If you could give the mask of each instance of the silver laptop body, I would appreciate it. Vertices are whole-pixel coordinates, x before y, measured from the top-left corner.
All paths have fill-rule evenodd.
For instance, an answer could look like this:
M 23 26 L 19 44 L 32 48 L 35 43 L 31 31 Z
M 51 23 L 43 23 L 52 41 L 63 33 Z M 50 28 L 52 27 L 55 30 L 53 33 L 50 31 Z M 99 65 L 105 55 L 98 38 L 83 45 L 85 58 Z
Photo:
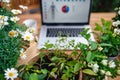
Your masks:
M 87 42 L 85 38 L 84 38 L 80 35 L 80 31 L 82 31 L 86 28 L 90 28 L 89 23 L 90 14 L 91 0 L 41 0 L 41 10 L 42 24 L 39 37 L 38 44 L 38 48 L 40 49 L 44 47 L 45 42 L 49 41 L 49 42 L 54 44 L 57 42 L 55 41 L 59 39 L 59 36 L 65 37 L 68 36 L 67 40 L 68 38 L 69 42 L 70 40 L 74 40 L 76 44 L 79 42 L 81 42 L 87 44 Z M 92 34 L 91 35 L 91 39 L 94 40 L 94 38 Z M 90 31 L 91 33 L 91 28 Z

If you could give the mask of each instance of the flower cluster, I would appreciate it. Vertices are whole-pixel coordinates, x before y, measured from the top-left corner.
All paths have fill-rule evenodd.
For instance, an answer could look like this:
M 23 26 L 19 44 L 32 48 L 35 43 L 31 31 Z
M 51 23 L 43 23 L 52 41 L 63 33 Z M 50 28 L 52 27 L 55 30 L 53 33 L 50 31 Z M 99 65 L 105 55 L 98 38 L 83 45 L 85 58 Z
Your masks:
M 114 29 L 114 33 L 117 35 L 120 35 L 120 7 L 116 7 L 118 8 L 115 8 L 116 15 L 113 19 L 113 23 L 112 24 Z
M 110 61 L 106 59 L 103 59 L 103 60 L 99 62 L 97 61 L 93 63 L 89 63 L 88 66 L 90 68 L 97 74 L 104 76 L 107 76 L 112 77 L 110 76 L 114 77 L 115 74 L 120 75 L 118 74 L 120 74 L 119 71 L 120 71 L 118 67 L 116 66 L 119 66 L 116 62 L 112 60 Z M 115 69 L 116 69 L 116 70 L 115 71 Z M 116 72 L 116 73 L 115 73 L 115 72 Z
M 0 36 L 0 56 L 1 60 L 0 65 L 1 65 L 0 70 L 0 74 L 4 73 L 5 71 L 5 76 L 6 80 L 14 80 L 18 75 L 18 71 L 15 69 L 14 69 L 16 66 L 17 62 L 19 58 L 23 60 L 26 59 L 27 55 L 26 52 L 25 52 L 31 41 L 34 41 L 35 34 L 35 30 L 34 28 L 26 27 L 28 26 L 18 24 L 18 21 L 21 19 L 16 15 L 22 14 L 22 11 L 17 9 L 9 9 L 11 8 L 7 9 L 4 4 L 4 7 L 0 8 L 0 34 L 3 34 L 1 35 Z M 3 3 L 7 5 L 10 3 L 10 0 L 2 0 L 2 4 Z M 20 5 L 19 7 L 23 9 L 23 10 L 28 8 L 26 6 Z M 3 80 L 5 79 L 1 77 L 2 80 Z M 10 59 L 10 63 L 9 61 Z

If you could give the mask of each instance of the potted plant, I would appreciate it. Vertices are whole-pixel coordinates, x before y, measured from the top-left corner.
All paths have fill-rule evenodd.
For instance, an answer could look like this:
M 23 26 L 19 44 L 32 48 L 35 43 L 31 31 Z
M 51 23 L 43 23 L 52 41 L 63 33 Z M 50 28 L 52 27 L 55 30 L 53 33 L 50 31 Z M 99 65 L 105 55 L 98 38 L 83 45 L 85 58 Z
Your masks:
M 83 80 L 104 80 L 102 79 L 109 80 L 106 78 L 110 77 L 115 78 L 118 74 L 119 76 L 119 63 L 120 65 L 119 61 L 115 60 L 116 61 L 111 60 L 110 61 L 106 55 L 102 53 L 103 48 L 101 47 L 108 46 L 110 45 L 104 43 L 100 44 L 96 42 L 92 41 L 91 42 L 90 40 L 89 45 L 81 44 L 81 42 L 78 46 L 81 50 L 82 51 L 81 60 L 85 61 L 84 62 L 84 66 L 85 65 L 82 69 L 83 75 Z
M 99 33 L 97 32 L 98 33 L 94 32 L 97 36 L 98 40 L 98 43 L 105 43 L 110 45 L 108 46 L 103 46 L 102 49 L 103 47 L 102 53 L 107 55 L 109 57 L 116 57 L 117 56 L 119 52 L 120 42 L 120 36 L 116 30 L 116 28 L 115 30 L 112 26 L 112 22 L 110 21 L 106 21 L 103 19 L 101 19 L 102 25 L 102 26 L 96 23 L 95 31 L 99 31 Z
M 119 67 L 120 62 L 118 60 L 114 59 L 115 60 L 110 60 L 108 55 L 106 55 L 108 54 L 104 52 L 104 48 L 107 48 L 108 46 L 108 49 L 112 47 L 112 44 L 111 43 L 103 42 L 105 41 L 101 39 L 102 35 L 97 36 L 99 37 L 98 43 L 97 41 L 91 41 L 90 38 L 90 34 L 88 32 L 89 29 L 84 30 L 82 33 L 81 33 L 84 38 L 85 36 L 86 40 L 87 38 L 88 44 L 85 44 L 81 43 L 77 44 L 77 48 L 81 50 L 81 55 L 80 60 L 83 61 L 84 65 L 83 69 L 82 67 L 83 76 L 83 80 L 104 80 L 102 79 L 108 80 L 108 77 L 115 78 L 118 74 L 119 76 L 120 66 Z M 101 20 L 104 21 L 105 25 L 109 27 L 110 23 L 109 21 L 105 22 L 107 21 Z M 101 30 L 102 29 L 100 25 L 96 24 L 98 26 L 94 29 L 98 30 Z M 108 30 L 111 32 L 111 29 Z
M 74 41 L 67 41 L 67 39 L 65 38 L 61 38 L 58 40 L 58 44 L 54 44 L 48 43 L 50 42 L 45 43 L 45 48 L 43 48 L 47 51 L 40 53 L 38 61 L 34 63 L 31 65 L 29 65 L 22 67 L 22 71 L 21 69 L 17 69 L 19 70 L 19 77 L 20 77 L 24 80 L 34 80 L 32 79 L 37 80 L 79 80 L 80 70 L 84 65 L 83 66 L 83 61 L 80 60 L 81 55 L 80 51 L 78 51 L 77 52 L 76 47 L 73 47 L 74 45 Z M 62 50 L 61 51 L 61 47 L 63 50 L 63 48 L 65 49 L 69 47 L 72 47 L 75 49 L 69 53 L 71 54 L 67 54 L 66 51 Z M 66 42 L 68 42 L 68 44 L 66 45 L 59 45 L 60 43 L 63 44 Z M 48 50 L 52 48 L 54 48 L 54 51 L 49 51 L 51 50 Z

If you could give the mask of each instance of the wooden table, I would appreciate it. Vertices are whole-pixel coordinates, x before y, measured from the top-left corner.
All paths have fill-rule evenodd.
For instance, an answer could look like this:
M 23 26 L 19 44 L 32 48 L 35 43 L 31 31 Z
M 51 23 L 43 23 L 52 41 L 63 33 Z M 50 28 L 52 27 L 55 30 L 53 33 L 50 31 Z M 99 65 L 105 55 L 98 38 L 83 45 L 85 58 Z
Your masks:
M 95 24 L 96 23 L 102 24 L 101 23 L 101 18 L 105 18 L 103 19 L 112 21 L 112 19 L 115 15 L 115 13 L 91 13 L 90 24 L 92 26 L 92 30 L 94 28 Z M 27 64 L 28 62 L 32 62 L 36 61 L 36 58 L 38 58 L 39 53 L 37 49 L 37 43 L 32 43 L 30 48 L 25 52 L 27 52 L 27 56 L 26 60 L 23 61 L 19 60 L 19 65 L 24 63 Z M 41 18 L 40 13 L 35 13 L 37 14 L 23 14 L 18 16 L 21 18 L 20 23 L 21 23 L 26 19 L 32 18 L 33 19 L 37 20 L 37 35 L 39 35 L 39 33 L 41 25 Z M 120 77 L 115 78 L 117 79 L 108 79 L 111 80 L 120 80 Z

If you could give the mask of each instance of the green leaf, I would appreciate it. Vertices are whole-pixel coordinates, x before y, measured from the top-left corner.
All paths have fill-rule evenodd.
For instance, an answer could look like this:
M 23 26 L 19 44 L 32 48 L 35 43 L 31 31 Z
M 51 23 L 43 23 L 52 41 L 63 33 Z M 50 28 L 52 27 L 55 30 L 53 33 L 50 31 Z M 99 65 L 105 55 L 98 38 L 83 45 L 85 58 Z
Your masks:
M 38 75 L 38 80 L 45 80 L 45 77 L 48 75 L 44 74 L 40 74 L 42 75 Z
M 48 49 L 53 48 L 54 45 L 49 43 L 45 43 L 45 45 L 44 46 Z
M 5 74 L 0 74 L 0 80 L 5 80 L 4 75 Z
M 92 61 L 94 57 L 93 53 L 90 52 L 90 50 L 87 54 L 86 60 L 88 61 L 86 62 L 91 62 Z
M 74 67 L 74 72 L 78 72 L 81 68 L 82 65 L 80 63 L 76 63 Z
M 48 70 L 46 69 L 41 69 L 41 70 L 43 74 L 47 74 Z
M 95 30 L 98 31 L 102 32 L 103 30 L 101 26 L 97 23 L 95 23 L 95 27 L 96 25 Z
M 24 73 L 23 80 L 28 80 L 29 79 L 29 75 L 31 74 L 28 73 Z
M 90 48 L 91 46 L 91 50 L 96 50 L 98 45 L 97 44 L 96 42 L 92 41 L 90 41 L 90 46 L 91 44 Z
M 68 78 L 66 74 L 63 74 L 61 78 L 61 80 L 68 80 Z
M 53 67 L 52 72 L 56 72 L 58 69 L 59 68 L 54 68 Z
M 50 63 L 49 66 L 55 66 L 57 64 L 53 63 Z
M 35 73 L 31 74 L 30 75 L 29 80 L 38 80 L 38 75 Z
M 104 46 L 112 47 L 112 45 L 110 44 L 105 43 L 101 43 L 100 45 L 101 47 Z
M 25 70 L 24 70 L 20 72 L 19 73 L 19 77 L 22 78 L 24 76 Z
M 101 17 L 101 21 L 103 25 L 105 24 L 105 20 L 102 18 Z
M 58 61 L 58 57 L 55 56 L 51 58 L 51 61 Z
M 22 68 L 23 69 L 27 66 L 25 65 L 20 65 L 17 69 L 19 72 Z
M 87 29 L 83 29 L 85 30 L 79 33 L 86 39 L 89 40 L 90 36 L 90 33 L 87 32 L 89 32 L 89 28 L 85 28 Z
M 97 76 L 97 74 L 93 71 L 90 69 L 84 69 L 82 72 L 89 75 L 93 76 Z
M 95 57 L 105 59 L 107 58 L 107 56 L 101 55 L 96 54 Z
M 110 21 L 106 21 L 106 24 L 105 25 L 108 30 L 110 30 L 110 29 L 112 22 Z
M 39 54 L 40 58 L 42 58 L 46 55 L 43 54 L 46 54 L 42 52 Z
M 60 68 L 61 71 L 64 67 L 64 63 L 61 63 Z

